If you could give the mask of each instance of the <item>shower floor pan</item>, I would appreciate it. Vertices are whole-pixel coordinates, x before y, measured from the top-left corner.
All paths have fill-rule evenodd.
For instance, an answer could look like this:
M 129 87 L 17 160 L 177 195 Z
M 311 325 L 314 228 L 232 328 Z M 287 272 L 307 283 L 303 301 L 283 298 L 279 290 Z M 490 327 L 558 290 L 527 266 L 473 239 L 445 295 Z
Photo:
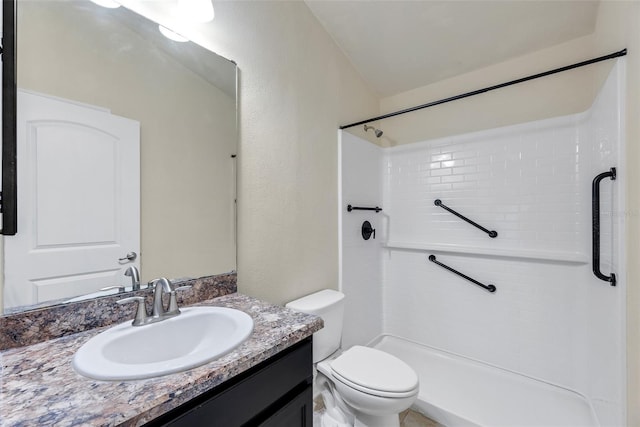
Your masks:
M 430 418 L 448 427 L 480 426 L 485 427 L 553 427 L 587 427 L 600 425 L 586 397 L 575 392 L 486 364 L 424 346 L 391 335 L 382 335 L 369 345 L 394 355 L 409 364 L 418 373 L 420 384 L 419 396 L 413 408 Z

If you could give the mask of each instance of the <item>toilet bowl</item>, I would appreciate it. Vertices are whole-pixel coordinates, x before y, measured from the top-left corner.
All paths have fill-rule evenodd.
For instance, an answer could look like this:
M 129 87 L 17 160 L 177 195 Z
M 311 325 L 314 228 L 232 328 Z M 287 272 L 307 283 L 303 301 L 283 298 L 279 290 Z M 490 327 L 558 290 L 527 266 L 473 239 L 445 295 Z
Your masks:
M 408 365 L 396 357 L 375 349 L 359 346 L 354 346 L 344 352 L 337 359 L 323 361 L 317 364 L 318 372 L 330 381 L 334 392 L 334 399 L 341 399 L 352 416 L 354 426 L 379 427 L 395 427 L 399 426 L 398 414 L 411 406 L 417 396 L 419 389 L 417 374 Z
M 394 356 L 379 350 L 362 346 L 353 346 L 334 358 L 328 356 L 336 353 L 340 346 L 344 301 L 344 294 L 331 290 L 324 290 L 291 302 L 285 306 L 298 311 L 322 316 L 326 328 L 313 335 L 313 358 L 318 372 L 316 380 L 316 385 L 324 401 L 326 410 L 322 416 L 322 427 L 399 427 L 399 413 L 409 408 L 417 398 L 419 387 L 417 374 L 409 365 Z

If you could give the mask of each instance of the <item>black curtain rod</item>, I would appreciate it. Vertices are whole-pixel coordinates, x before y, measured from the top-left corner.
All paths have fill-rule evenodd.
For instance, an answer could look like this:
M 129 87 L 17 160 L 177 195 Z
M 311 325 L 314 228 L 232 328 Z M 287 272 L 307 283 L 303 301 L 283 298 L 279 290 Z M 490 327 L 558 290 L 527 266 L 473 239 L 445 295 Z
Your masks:
M 627 55 L 627 49 L 622 50 L 614 53 L 589 60 L 558 68 L 496 85 L 477 90 L 446 98 L 421 105 L 390 113 L 368 119 L 345 125 L 339 127 L 339 129 L 344 129 L 384 119 L 411 112 L 469 97 L 516 84 L 539 78 L 576 68 L 611 59 Z

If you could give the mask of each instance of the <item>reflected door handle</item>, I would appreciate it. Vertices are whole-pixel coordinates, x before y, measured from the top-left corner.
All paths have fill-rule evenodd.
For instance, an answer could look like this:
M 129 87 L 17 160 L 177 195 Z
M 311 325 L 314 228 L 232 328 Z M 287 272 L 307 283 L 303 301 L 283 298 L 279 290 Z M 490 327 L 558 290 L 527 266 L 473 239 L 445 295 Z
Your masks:
M 129 252 L 125 257 L 121 258 L 119 258 L 119 261 L 134 261 L 137 257 L 137 253 L 135 252 Z

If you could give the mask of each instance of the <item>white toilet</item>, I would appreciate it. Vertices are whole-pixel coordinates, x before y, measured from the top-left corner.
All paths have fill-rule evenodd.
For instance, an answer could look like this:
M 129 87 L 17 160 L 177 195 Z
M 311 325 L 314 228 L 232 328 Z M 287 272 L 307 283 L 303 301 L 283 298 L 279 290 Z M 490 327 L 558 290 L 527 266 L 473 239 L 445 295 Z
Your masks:
M 313 361 L 319 372 L 315 383 L 323 397 L 326 409 L 322 419 L 322 427 L 399 427 L 399 413 L 410 407 L 417 397 L 419 389 L 418 378 L 414 370 L 401 360 L 387 353 L 369 347 L 355 346 L 343 351 L 338 357 L 330 358 L 339 350 L 342 332 L 344 305 L 344 293 L 332 290 L 324 290 L 287 303 L 287 307 L 300 312 L 317 315 L 323 318 L 324 328 L 313 335 Z

